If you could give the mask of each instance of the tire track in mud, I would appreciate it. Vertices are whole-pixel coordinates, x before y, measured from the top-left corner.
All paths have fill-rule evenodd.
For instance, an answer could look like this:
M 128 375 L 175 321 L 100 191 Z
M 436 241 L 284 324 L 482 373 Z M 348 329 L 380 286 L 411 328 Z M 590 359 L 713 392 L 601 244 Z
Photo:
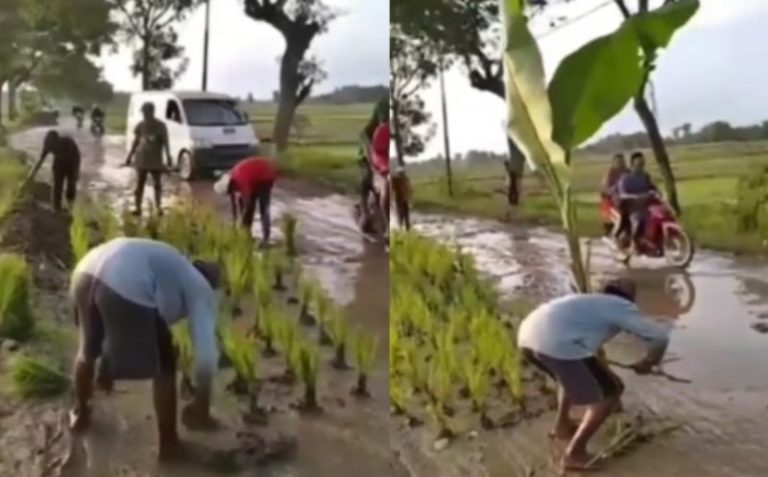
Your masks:
M 659 417 L 684 426 L 673 433 L 643 445 L 622 458 L 609 461 L 601 475 L 628 477 L 678 476 L 683 477 L 755 477 L 768 474 L 768 466 L 762 447 L 768 438 L 768 426 L 765 421 L 768 398 L 768 376 L 762 371 L 768 361 L 768 338 L 750 330 L 749 321 L 768 317 L 768 262 L 757 260 L 743 261 L 708 252 L 700 252 L 688 273 L 665 269 L 649 261 L 638 261 L 630 271 L 615 261 L 609 250 L 598 243 L 593 248 L 592 271 L 599 279 L 626 274 L 639 283 L 639 305 L 648 315 L 674 323 L 670 354 L 682 358 L 664 368 L 671 374 L 693 379 L 693 384 L 672 383 L 657 377 L 640 377 L 617 370 L 628 385 L 624 401 L 627 412 Z M 473 255 L 479 268 L 496 280 L 502 298 L 511 299 L 521 296 L 541 300 L 567 292 L 568 253 L 563 238 L 548 229 L 509 226 L 488 220 L 415 214 L 415 229 Z M 462 437 L 441 452 L 433 450 L 434 436 L 427 426 L 409 430 L 402 421 L 393 426 L 393 450 L 414 477 L 521 477 L 557 475 L 556 464 L 563 447 L 552 444 L 545 435 L 555 416 L 551 412 L 508 430 L 481 431 L 476 437 Z M 642 345 L 622 336 L 609 346 L 609 353 L 614 360 L 629 363 L 641 356 Z M 601 448 L 597 440 L 594 450 Z

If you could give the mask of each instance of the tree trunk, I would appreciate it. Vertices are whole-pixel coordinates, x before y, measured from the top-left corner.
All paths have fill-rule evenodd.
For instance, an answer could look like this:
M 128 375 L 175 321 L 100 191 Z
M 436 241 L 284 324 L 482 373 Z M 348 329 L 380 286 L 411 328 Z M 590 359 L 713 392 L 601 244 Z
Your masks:
M 651 144 L 654 154 L 656 160 L 664 182 L 668 200 L 670 205 L 677 214 L 681 214 L 681 210 L 678 199 L 674 174 L 671 166 L 670 159 L 665 146 L 663 138 L 656 120 L 644 95 L 645 87 L 643 86 L 640 92 L 634 99 L 634 107 L 645 128 Z
M 280 73 L 280 95 L 278 103 L 278 109 L 273 130 L 273 142 L 277 151 L 282 152 L 287 148 L 289 140 L 290 129 L 295 113 L 297 105 L 296 96 L 300 81 L 298 69 L 304 54 L 305 49 L 299 46 L 293 46 L 289 42 L 281 60 Z
M 508 197 L 509 205 L 515 206 L 519 205 L 523 173 L 524 173 L 525 157 L 523 153 L 509 137 L 507 137 L 507 141 L 509 154 L 509 165 L 510 169 L 508 170 L 510 185 L 509 183 Z
M 17 117 L 17 99 L 18 83 L 12 80 L 8 82 L 8 117 L 9 121 L 14 121 Z
M 145 36 L 142 41 L 143 41 L 142 52 L 142 90 L 145 91 L 149 90 L 150 76 L 149 60 L 150 56 L 150 48 L 151 36 Z

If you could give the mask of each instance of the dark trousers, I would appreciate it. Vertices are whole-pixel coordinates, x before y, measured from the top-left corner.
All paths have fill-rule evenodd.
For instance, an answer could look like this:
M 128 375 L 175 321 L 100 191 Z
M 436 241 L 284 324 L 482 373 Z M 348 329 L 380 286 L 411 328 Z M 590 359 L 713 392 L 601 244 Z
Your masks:
M 79 164 L 54 164 L 53 171 L 53 179 L 52 200 L 53 206 L 55 210 L 61 210 L 63 196 L 71 205 L 76 198 L 77 188 L 77 183 L 79 179 Z
M 270 237 L 271 224 L 270 215 L 270 211 L 271 195 L 274 183 L 267 183 L 256 188 L 251 196 L 245 197 L 241 196 L 239 199 L 239 205 L 242 212 L 242 224 L 246 229 L 250 230 L 252 226 L 256 209 L 258 203 L 260 218 L 264 241 L 268 241 Z

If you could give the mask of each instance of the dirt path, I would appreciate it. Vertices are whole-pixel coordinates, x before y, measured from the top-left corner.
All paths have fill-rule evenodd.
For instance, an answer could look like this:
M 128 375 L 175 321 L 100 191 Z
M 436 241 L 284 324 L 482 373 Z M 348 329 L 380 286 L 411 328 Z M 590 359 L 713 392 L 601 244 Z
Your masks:
M 304 476 L 329 476 L 387 475 L 390 471 L 386 361 L 388 305 L 388 261 L 382 250 L 365 246 L 357 233 L 351 217 L 351 203 L 346 197 L 321 195 L 299 183 L 284 181 L 276 191 L 273 206 L 274 233 L 277 240 L 281 239 L 277 225 L 283 212 L 289 211 L 298 218 L 302 264 L 319 278 L 324 287 L 341 303 L 346 306 L 351 320 L 379 334 L 379 363 L 369 382 L 374 399 L 366 401 L 355 400 L 348 394 L 355 378 L 354 372 L 336 372 L 325 366 L 321 369 L 320 399 L 325 413 L 316 417 L 301 417 L 286 408 L 289 401 L 295 400 L 295 393 L 278 389 L 268 394 L 265 402 L 281 409 L 270 421 L 269 428 L 255 430 L 267 437 L 282 433 L 298 437 L 298 452 L 287 462 L 259 469 L 259 475 L 281 477 Z M 82 444 L 84 458 L 72 475 L 94 476 L 117 475 L 135 477 L 149 475 L 205 477 L 221 473 L 201 466 L 159 467 L 154 458 L 155 437 L 149 386 L 120 384 L 117 395 L 97 400 L 96 413 L 98 424 Z M 133 170 L 119 168 L 126 154 L 122 138 L 108 137 L 96 142 L 86 130 L 78 131 L 68 129 L 80 145 L 84 157 L 83 183 L 92 195 L 99 194 L 118 208 L 132 199 Z M 224 448 L 233 440 L 233 436 L 241 427 L 235 402 L 220 389 L 214 409 L 228 427 L 215 435 L 198 435 L 186 433 L 186 438 L 204 449 Z M 210 181 L 189 185 L 172 179 L 166 187 L 167 203 L 177 197 L 192 197 L 227 213 L 228 205 L 224 198 L 214 196 Z M 13 145 L 34 155 L 38 155 L 44 131 L 33 130 L 13 137 Z M 15 425 L 33 421 L 32 414 L 16 413 Z M 148 201 L 153 195 L 148 187 L 145 197 Z M 251 469 L 242 475 L 252 475 Z
M 621 459 L 610 462 L 602 475 L 628 477 L 678 476 L 683 477 L 768 476 L 768 463 L 762 450 L 768 436 L 768 373 L 763 372 L 768 358 L 768 338 L 751 327 L 768 318 L 768 261 L 740 260 L 701 251 L 687 274 L 657 267 L 658 263 L 639 261 L 628 271 L 614 260 L 606 248 L 596 245 L 593 254 L 593 271 L 601 277 L 627 274 L 638 281 L 640 307 L 650 315 L 675 323 L 669 354 L 681 358 L 665 367 L 666 372 L 692 380 L 693 384 L 680 384 L 654 377 L 639 378 L 619 371 L 627 383 L 626 409 L 630 413 L 642 412 L 645 416 L 659 416 L 685 425 L 681 430 L 647 444 Z M 449 218 L 431 215 L 416 216 L 417 230 L 439 239 L 454 242 L 475 256 L 478 266 L 497 279 L 502 294 L 509 298 L 522 295 L 541 298 L 563 293 L 566 288 L 567 251 L 562 237 L 548 230 L 515 228 L 484 220 Z M 433 436 L 424 430 L 411 431 L 399 423 L 393 437 L 394 450 L 413 474 L 421 477 L 516 476 L 554 476 L 553 462 L 561 449 L 550 446 L 545 435 L 554 415 L 550 413 L 518 428 L 481 434 L 478 438 L 465 438 L 440 453 L 432 450 Z M 630 339 L 619 339 L 608 350 L 614 360 L 630 362 L 640 356 L 641 346 Z

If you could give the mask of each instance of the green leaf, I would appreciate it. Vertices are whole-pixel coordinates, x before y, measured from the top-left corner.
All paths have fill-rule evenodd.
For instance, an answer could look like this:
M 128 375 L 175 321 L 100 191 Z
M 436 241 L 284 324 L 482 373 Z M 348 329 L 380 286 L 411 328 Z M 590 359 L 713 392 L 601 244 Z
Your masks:
M 606 122 L 621 111 L 628 101 L 640 91 L 645 76 L 643 49 L 649 62 L 653 60 L 652 56 L 656 48 L 667 46 L 673 34 L 691 18 L 698 8 L 699 0 L 680 0 L 646 14 L 632 17 L 624 22 L 617 31 L 589 42 L 561 62 L 549 86 L 549 95 L 555 119 L 553 139 L 567 151 L 571 150 L 586 141 Z
M 505 1 L 505 22 L 507 38 L 503 59 L 505 70 L 506 97 L 509 114 L 508 119 L 508 130 L 509 134 L 525 155 L 532 168 L 542 167 L 549 178 L 559 182 L 566 179 L 565 152 L 552 138 L 553 127 L 552 110 L 545 84 L 545 78 L 542 58 L 537 44 L 528 28 L 526 19 L 512 0 Z
M 615 32 L 592 41 L 564 59 L 559 66 L 550 84 L 548 91 L 554 114 L 554 124 L 553 139 L 566 150 L 571 150 L 592 136 L 604 123 L 622 110 L 627 103 L 639 90 L 643 77 L 638 38 L 634 29 L 626 24 Z

